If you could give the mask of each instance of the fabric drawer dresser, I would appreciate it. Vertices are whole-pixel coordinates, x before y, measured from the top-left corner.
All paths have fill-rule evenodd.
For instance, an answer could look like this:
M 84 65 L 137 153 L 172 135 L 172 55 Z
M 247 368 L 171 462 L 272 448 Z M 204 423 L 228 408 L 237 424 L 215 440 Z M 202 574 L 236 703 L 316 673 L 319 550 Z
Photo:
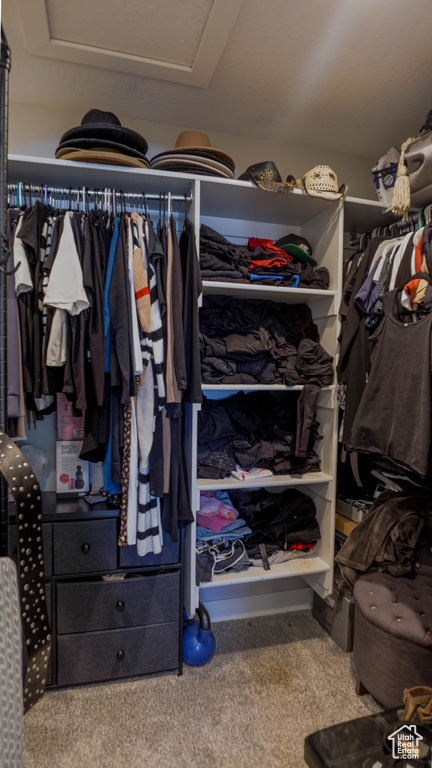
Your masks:
M 56 500 L 56 494 L 46 493 L 43 500 L 43 537 L 47 602 L 49 607 L 53 641 L 52 656 L 47 685 L 64 686 L 97 682 L 168 671 L 182 673 L 182 578 L 180 542 L 173 543 L 167 535 L 161 554 L 139 558 L 134 547 L 117 547 L 119 511 L 100 503 L 91 506 L 83 499 Z M 17 543 L 15 519 L 11 513 L 9 531 L 9 550 L 12 557 L 17 557 Z

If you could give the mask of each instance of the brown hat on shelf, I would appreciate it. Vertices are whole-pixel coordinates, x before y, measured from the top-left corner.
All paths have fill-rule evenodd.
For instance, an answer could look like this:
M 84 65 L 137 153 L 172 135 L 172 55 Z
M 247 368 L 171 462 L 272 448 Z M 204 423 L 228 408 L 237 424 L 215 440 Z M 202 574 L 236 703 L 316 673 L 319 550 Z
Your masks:
M 114 113 L 96 109 L 92 109 L 84 115 L 81 125 L 70 129 L 61 136 L 60 141 L 55 153 L 56 158 L 69 160 L 120 165 L 125 165 L 133 167 L 148 168 L 149 163 L 146 157 L 148 146 L 147 141 L 138 133 L 122 125 Z
M 295 186 L 295 178 L 290 174 L 284 182 L 274 162 L 272 161 L 265 161 L 249 166 L 238 178 L 238 180 L 251 181 L 261 188 L 268 191 L 288 193 L 292 192 Z
M 208 134 L 192 130 L 186 130 L 178 135 L 174 149 L 164 151 L 153 157 L 150 161 L 150 168 L 182 172 L 219 176 L 234 179 L 235 164 L 234 159 L 223 150 L 212 147 Z

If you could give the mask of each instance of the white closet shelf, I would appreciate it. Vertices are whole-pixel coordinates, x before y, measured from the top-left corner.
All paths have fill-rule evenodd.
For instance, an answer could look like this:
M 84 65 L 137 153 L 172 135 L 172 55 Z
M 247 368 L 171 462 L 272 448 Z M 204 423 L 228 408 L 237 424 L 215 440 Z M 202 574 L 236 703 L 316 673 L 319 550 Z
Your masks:
M 110 188 L 121 189 L 126 192 L 154 194 L 169 192 L 182 195 L 190 193 L 196 181 L 200 182 L 200 206 L 202 215 L 220 216 L 230 219 L 241 219 L 284 224 L 289 221 L 291 226 L 300 227 L 326 210 L 333 209 L 337 215 L 338 203 L 319 198 L 310 197 L 299 189 L 288 194 L 267 192 L 248 182 L 178 172 L 81 162 L 24 155 L 10 154 L 8 158 L 8 181 L 55 186 L 86 186 L 90 188 Z
M 281 384 L 269 384 L 265 385 L 261 384 L 217 384 L 211 385 L 202 383 L 201 388 L 203 392 L 224 392 L 229 393 L 234 392 L 269 391 L 299 391 L 303 389 L 303 385 L 288 386 Z
M 332 210 L 337 217 L 340 201 L 330 201 L 323 198 L 311 197 L 297 188 L 290 193 L 279 193 L 264 191 L 250 182 L 217 178 L 207 178 L 201 183 L 201 209 L 204 214 L 230 219 L 240 219 L 251 221 L 269 222 L 273 224 L 285 224 L 290 227 L 300 227 L 323 212 Z
M 199 491 L 204 490 L 228 490 L 232 488 L 240 489 L 245 488 L 262 488 L 281 487 L 305 485 L 313 485 L 317 484 L 328 483 L 332 481 L 332 476 L 323 472 L 311 472 L 300 475 L 275 475 L 268 477 L 261 477 L 254 479 L 241 481 L 236 478 L 213 479 L 201 478 L 197 479 L 196 483 L 196 487 Z
M 202 383 L 201 388 L 203 392 L 210 391 L 230 392 L 245 391 L 302 391 L 305 385 L 295 385 L 271 384 L 209 384 Z M 334 391 L 335 385 L 330 385 L 322 388 L 322 390 Z
M 333 210 L 336 217 L 342 209 L 344 213 L 344 231 L 360 233 L 398 220 L 391 212 L 386 210 L 387 205 L 376 200 L 348 197 L 343 201 L 332 201 L 311 197 L 299 190 L 287 194 L 266 192 L 250 182 L 166 171 L 70 161 L 30 155 L 9 154 L 8 159 L 8 181 L 55 186 L 81 186 L 122 189 L 126 192 L 151 193 L 169 192 L 182 195 L 190 193 L 195 181 L 200 181 L 201 191 L 200 205 L 202 214 L 217 217 L 252 220 L 284 224 L 288 222 L 290 227 L 300 227 L 326 210 Z M 431 187 L 411 197 L 413 210 L 422 206 L 424 197 L 429 203 Z
M 195 178 L 189 174 L 165 172 L 160 170 L 129 168 L 131 167 L 69 161 L 53 158 L 42 158 L 31 156 L 24 156 L 11 154 L 8 158 L 8 182 L 13 183 L 18 182 L 59 187 L 71 187 L 85 186 L 91 189 L 112 188 L 126 192 L 135 193 L 157 194 L 166 192 L 183 195 L 190 194 Z
M 201 589 L 209 589 L 224 586 L 257 582 L 297 576 L 303 577 L 310 574 L 326 573 L 330 570 L 330 566 L 317 556 L 308 556 L 307 555 L 285 562 L 272 565 L 268 571 L 260 567 L 251 566 L 247 571 L 235 572 L 230 572 L 214 575 L 212 582 L 203 582 L 199 585 Z
M 337 294 L 337 291 L 332 290 L 312 289 L 305 289 L 276 286 L 266 286 L 266 284 L 223 282 L 203 280 L 203 294 L 208 295 L 212 294 L 254 298 L 254 293 L 258 299 L 267 299 L 292 304 L 297 304 L 306 301 L 312 301 L 316 299 L 328 298 L 330 303 Z

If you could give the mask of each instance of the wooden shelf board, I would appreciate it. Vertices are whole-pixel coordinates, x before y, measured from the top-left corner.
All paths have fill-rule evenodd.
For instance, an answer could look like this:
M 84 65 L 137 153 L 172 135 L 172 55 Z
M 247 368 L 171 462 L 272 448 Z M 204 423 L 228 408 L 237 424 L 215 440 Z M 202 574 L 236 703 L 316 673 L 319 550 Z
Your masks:
M 332 476 L 322 472 L 313 472 L 300 475 L 274 475 L 266 478 L 262 477 L 251 480 L 242 481 L 235 478 L 213 479 L 205 479 L 201 478 L 197 480 L 196 484 L 197 490 L 218 490 L 234 488 L 238 489 L 247 488 L 276 487 L 319 484 L 320 483 L 328 483 L 332 481 Z
M 235 572 L 229 572 L 215 575 L 211 582 L 204 582 L 200 584 L 200 589 L 214 588 L 220 586 L 237 585 L 240 583 L 251 583 L 290 577 L 310 575 L 311 574 L 324 573 L 330 570 L 330 566 L 317 556 L 308 556 L 307 555 L 273 565 L 268 572 L 261 567 L 251 566 L 247 571 Z

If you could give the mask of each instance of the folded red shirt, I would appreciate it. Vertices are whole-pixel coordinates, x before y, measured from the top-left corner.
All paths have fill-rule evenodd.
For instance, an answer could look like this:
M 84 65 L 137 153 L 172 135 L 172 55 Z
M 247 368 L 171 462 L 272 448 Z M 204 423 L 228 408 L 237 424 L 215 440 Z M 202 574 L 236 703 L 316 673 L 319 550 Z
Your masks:
M 272 240 L 250 237 L 248 241 L 248 245 L 252 250 L 260 246 L 266 250 L 279 254 L 284 260 L 284 264 L 288 261 L 292 261 L 292 256 L 286 253 L 283 249 L 279 248 L 273 244 Z
M 288 259 L 276 256 L 271 258 L 258 260 L 251 259 L 250 263 L 250 267 L 253 268 L 259 267 L 265 268 L 278 267 L 282 267 L 286 265 Z

